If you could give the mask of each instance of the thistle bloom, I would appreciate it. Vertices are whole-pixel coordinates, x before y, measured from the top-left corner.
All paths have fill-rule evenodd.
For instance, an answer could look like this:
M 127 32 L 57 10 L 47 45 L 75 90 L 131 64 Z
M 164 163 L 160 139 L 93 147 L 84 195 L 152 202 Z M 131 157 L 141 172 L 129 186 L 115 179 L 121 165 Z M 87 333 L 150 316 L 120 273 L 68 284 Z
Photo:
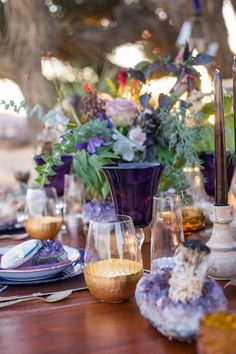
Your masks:
M 117 98 L 106 103 L 106 114 L 111 117 L 112 123 L 116 125 L 117 126 L 127 126 L 132 124 L 134 120 L 136 112 L 137 112 L 137 106 L 131 101 L 127 99 L 121 98 Z

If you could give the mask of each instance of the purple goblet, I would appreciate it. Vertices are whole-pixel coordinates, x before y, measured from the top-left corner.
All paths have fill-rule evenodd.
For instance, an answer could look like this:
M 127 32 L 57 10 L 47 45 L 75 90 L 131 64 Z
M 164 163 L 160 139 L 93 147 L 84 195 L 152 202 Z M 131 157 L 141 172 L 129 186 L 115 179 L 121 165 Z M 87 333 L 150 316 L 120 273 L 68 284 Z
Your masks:
M 48 178 L 50 182 L 50 183 L 45 186 L 48 186 L 55 187 L 55 188 L 57 192 L 58 196 L 62 196 L 64 193 L 64 177 L 66 173 L 67 175 L 70 171 L 71 166 L 73 157 L 70 155 L 64 155 L 61 157 L 63 164 L 63 165 L 58 166 L 54 166 L 53 169 L 56 173 L 56 175 L 54 176 L 49 176 Z M 35 155 L 34 159 L 37 165 L 41 165 L 45 163 L 41 155 Z
M 140 228 L 146 227 L 150 224 L 152 216 L 152 212 L 153 196 L 157 191 L 159 184 L 161 175 L 164 167 L 159 163 L 153 162 L 145 162 L 143 163 L 121 163 L 117 165 L 111 165 L 103 167 L 103 170 L 107 178 L 109 184 L 113 202 L 114 204 L 116 213 L 128 215 L 132 217 L 135 227 Z
M 213 151 L 208 151 L 210 152 L 204 152 L 200 154 L 200 158 L 202 162 L 203 169 L 201 169 L 201 172 L 204 178 L 204 186 L 206 193 L 210 196 L 214 196 L 215 188 L 215 172 L 214 157 L 215 155 Z M 227 156 L 227 176 L 228 188 L 230 187 L 231 183 L 233 177 L 235 164 L 233 156 L 228 153 Z

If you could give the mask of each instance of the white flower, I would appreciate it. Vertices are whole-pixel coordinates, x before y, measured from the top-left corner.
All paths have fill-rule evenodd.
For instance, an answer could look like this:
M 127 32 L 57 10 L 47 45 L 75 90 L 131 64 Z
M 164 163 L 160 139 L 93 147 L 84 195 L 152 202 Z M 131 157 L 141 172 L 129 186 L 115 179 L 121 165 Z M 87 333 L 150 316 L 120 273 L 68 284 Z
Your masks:
M 133 160 L 135 156 L 134 152 L 135 146 L 127 137 L 117 131 L 116 130 L 112 137 L 115 142 L 113 144 L 113 150 L 117 155 L 121 155 L 124 160 L 129 162 Z
M 134 120 L 135 115 L 137 111 L 137 106 L 131 101 L 127 99 L 121 98 L 116 98 L 106 103 L 106 112 L 107 116 L 110 116 L 113 124 L 117 126 L 127 126 L 132 124 Z
M 144 144 L 144 143 L 146 139 L 146 132 L 145 134 L 139 126 L 131 129 L 128 134 L 129 139 L 136 145 L 136 149 L 140 151 L 143 151 L 145 147 Z

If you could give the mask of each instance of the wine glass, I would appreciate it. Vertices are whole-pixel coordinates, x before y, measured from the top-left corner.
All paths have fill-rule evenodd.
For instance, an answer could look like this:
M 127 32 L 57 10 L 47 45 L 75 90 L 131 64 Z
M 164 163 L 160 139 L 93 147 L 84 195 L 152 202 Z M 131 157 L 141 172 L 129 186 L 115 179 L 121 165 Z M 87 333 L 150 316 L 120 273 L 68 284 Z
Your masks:
M 111 214 L 97 219 L 91 220 L 89 227 L 85 252 L 85 269 L 84 274 L 86 283 L 91 293 L 96 297 L 105 302 L 116 303 L 128 300 L 133 295 L 137 283 L 143 273 L 143 266 L 141 253 L 132 219 L 128 216 Z
M 28 188 L 26 196 L 26 202 L 25 213 L 26 211 L 25 228 L 26 230 L 32 238 L 41 239 L 39 240 L 54 239 L 60 230 L 62 222 L 62 217 L 59 205 L 58 197 L 56 191 L 54 187 L 48 187 L 43 189 L 37 188 Z

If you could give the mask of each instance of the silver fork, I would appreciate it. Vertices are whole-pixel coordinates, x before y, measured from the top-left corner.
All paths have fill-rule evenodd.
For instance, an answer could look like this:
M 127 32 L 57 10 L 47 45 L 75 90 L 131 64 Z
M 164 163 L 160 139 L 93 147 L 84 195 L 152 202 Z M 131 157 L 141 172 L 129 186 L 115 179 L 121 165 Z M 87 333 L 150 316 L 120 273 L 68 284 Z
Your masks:
M 63 272 L 64 275 L 70 277 L 68 276 L 74 275 L 72 276 L 78 275 L 82 273 L 84 268 L 84 264 L 78 263 L 74 265 L 72 265 L 66 268 Z
M 7 286 L 9 285 L 0 285 L 0 292 L 2 292 L 9 287 Z

